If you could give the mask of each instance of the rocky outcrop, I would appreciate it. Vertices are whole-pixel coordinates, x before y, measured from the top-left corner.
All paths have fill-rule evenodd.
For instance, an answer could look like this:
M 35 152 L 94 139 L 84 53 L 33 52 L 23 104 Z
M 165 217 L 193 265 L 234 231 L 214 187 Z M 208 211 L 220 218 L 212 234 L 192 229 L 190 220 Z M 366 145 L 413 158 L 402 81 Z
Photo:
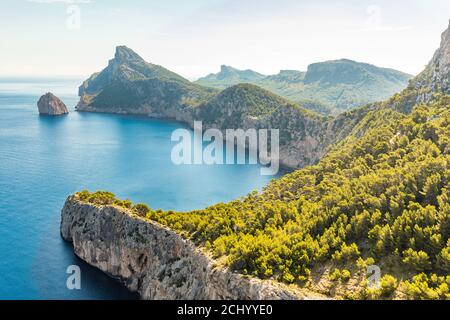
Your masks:
M 434 56 L 431 65 L 433 70 L 434 70 L 432 78 L 432 85 L 434 89 L 442 89 L 446 93 L 450 93 L 450 21 L 449 26 L 447 30 L 442 34 L 440 47 Z
M 143 299 L 250 299 L 254 300 L 267 299 L 322 299 L 320 295 L 290 289 L 276 282 L 248 278 L 225 269 L 190 241 L 184 239 L 174 232 L 156 223 L 145 220 L 124 209 L 113 206 L 97 206 L 79 201 L 76 196 L 70 196 L 62 209 L 61 226 L 61 235 L 66 240 L 72 242 L 76 255 L 93 266 L 122 281 L 131 291 L 139 293 Z
M 65 104 L 57 97 L 51 93 L 49 92 L 42 96 L 41 97 L 37 103 L 38 107 L 39 113 L 45 115 L 49 115 L 54 116 L 61 115 L 69 113 L 69 112 Z
M 423 72 L 411 81 L 410 87 L 421 91 L 416 102 L 427 102 L 430 100 L 434 93 L 439 92 L 450 94 L 450 22 L 447 30 L 442 34 L 440 48 L 435 53 L 432 59 Z
M 216 74 L 211 74 L 203 78 L 198 79 L 195 83 L 209 87 L 224 89 L 237 84 L 246 83 L 254 84 L 275 93 L 292 101 L 301 103 L 305 108 L 315 111 L 320 111 L 326 115 L 335 114 L 361 106 L 386 99 L 405 88 L 412 76 L 396 70 L 383 68 L 346 59 L 310 64 L 306 72 L 291 70 L 282 70 L 279 74 L 266 76 L 262 75 L 250 70 L 239 70 L 229 67 L 222 66 L 221 71 Z M 317 109 L 317 105 L 322 107 Z

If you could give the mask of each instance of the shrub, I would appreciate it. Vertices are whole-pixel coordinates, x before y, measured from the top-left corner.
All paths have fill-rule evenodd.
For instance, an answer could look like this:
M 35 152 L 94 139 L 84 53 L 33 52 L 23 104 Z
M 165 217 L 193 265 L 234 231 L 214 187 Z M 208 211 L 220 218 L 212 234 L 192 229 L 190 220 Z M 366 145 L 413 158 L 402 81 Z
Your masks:
M 337 268 L 332 271 L 334 272 L 330 272 L 328 278 L 332 281 L 339 281 L 341 277 L 341 273 L 339 269 L 337 269 Z
M 147 215 L 151 210 L 149 206 L 145 204 L 140 203 L 140 204 L 135 205 L 133 208 L 139 216 L 144 217 L 148 216 Z
M 345 269 L 343 269 L 341 273 L 341 280 L 344 282 L 348 282 L 350 280 L 351 276 L 351 274 L 349 270 Z
M 450 246 L 446 246 L 448 247 L 443 248 L 439 255 L 438 254 L 437 264 L 439 268 L 442 272 L 446 274 L 450 274 Z M 449 242 L 450 244 L 450 239 Z
M 341 247 L 341 251 L 335 251 L 335 252 L 332 256 L 333 260 L 337 262 L 344 262 L 353 261 L 360 257 L 360 253 L 358 247 L 355 243 L 350 244 L 352 245 L 347 245 L 344 243 Z
M 97 205 L 109 205 L 113 204 L 116 199 L 115 195 L 113 193 L 104 191 L 99 191 L 92 193 L 86 190 L 84 190 L 76 194 L 81 201 L 83 201 Z
M 402 262 L 406 265 L 412 270 L 422 272 L 430 269 L 431 267 L 431 263 L 429 257 L 427 253 L 423 251 L 418 251 L 418 252 L 410 248 L 410 249 L 407 250 L 403 252 L 403 254 L 404 258 L 403 258 Z
M 422 300 L 450 299 L 449 288 L 450 280 L 450 276 L 443 277 L 439 277 L 434 274 L 428 277 L 424 272 L 413 277 L 412 281 L 404 281 L 402 284 L 402 289 L 405 293 L 409 299 Z
M 397 279 L 390 275 L 384 275 L 380 280 L 380 295 L 383 297 L 389 297 L 394 293 L 397 288 L 398 284 Z

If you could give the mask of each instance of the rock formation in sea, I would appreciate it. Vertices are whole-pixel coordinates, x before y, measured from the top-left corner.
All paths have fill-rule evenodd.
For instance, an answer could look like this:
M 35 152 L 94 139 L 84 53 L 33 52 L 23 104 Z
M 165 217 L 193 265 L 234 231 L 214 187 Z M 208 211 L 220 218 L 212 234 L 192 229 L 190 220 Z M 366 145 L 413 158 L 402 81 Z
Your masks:
M 49 92 L 48 92 L 40 98 L 37 104 L 38 106 L 39 113 L 43 115 L 47 115 L 54 116 L 61 115 L 69 113 L 69 112 L 65 104 L 57 97 L 53 94 Z
M 127 288 L 134 292 L 138 292 L 143 299 L 177 300 L 182 299 L 194 300 L 203 299 L 225 299 L 229 300 L 242 299 L 260 300 L 271 299 L 320 299 L 321 295 L 291 289 L 276 282 L 248 278 L 223 268 L 204 251 L 171 230 L 157 223 L 142 219 L 126 209 L 114 206 L 98 206 L 80 201 L 75 195 L 68 198 L 62 210 L 61 231 L 62 237 L 73 244 L 75 254 L 91 265 L 98 268 L 113 277 L 122 281 Z

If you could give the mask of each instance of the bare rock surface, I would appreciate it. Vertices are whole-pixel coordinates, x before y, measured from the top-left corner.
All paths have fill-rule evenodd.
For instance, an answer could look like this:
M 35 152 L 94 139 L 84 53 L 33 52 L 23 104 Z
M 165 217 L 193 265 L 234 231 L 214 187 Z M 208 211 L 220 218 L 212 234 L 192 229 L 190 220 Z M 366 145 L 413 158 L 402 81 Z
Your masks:
M 449 26 L 447 30 L 443 32 L 439 49 L 435 53 L 432 59 L 424 71 L 412 80 L 411 86 L 416 89 L 420 89 L 421 93 L 416 102 L 428 102 L 435 92 L 441 92 L 445 94 L 450 94 L 450 20 L 449 22 Z
M 65 104 L 57 97 L 51 93 L 49 92 L 42 96 L 39 100 L 37 104 L 38 106 L 39 113 L 45 115 L 49 115 L 54 116 L 61 115 L 69 113 L 69 112 Z

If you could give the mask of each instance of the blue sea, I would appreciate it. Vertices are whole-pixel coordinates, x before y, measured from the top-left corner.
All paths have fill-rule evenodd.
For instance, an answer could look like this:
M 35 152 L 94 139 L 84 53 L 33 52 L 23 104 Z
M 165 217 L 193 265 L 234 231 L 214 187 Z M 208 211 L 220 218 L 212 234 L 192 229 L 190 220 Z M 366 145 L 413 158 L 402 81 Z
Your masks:
M 71 245 L 63 241 L 60 236 L 60 211 L 68 195 L 83 189 L 111 191 L 119 197 L 147 203 L 153 208 L 182 211 L 203 208 L 218 202 L 225 202 L 241 197 L 253 190 L 259 190 L 274 177 L 260 176 L 260 167 L 254 165 L 190 166 L 177 166 L 171 163 L 170 154 L 174 144 L 170 139 L 172 131 L 184 127 L 181 123 L 140 117 L 85 113 L 78 113 L 73 110 L 77 100 L 77 87 L 81 80 L 0 79 L 0 299 L 137 299 L 136 295 L 130 293 L 119 283 L 84 263 L 74 255 Z M 50 90 L 62 99 L 72 112 L 67 116 L 55 117 L 39 116 L 36 104 L 39 96 Z M 66 286 L 67 276 L 66 271 L 69 265 L 78 265 L 81 269 L 81 290 L 69 290 Z

